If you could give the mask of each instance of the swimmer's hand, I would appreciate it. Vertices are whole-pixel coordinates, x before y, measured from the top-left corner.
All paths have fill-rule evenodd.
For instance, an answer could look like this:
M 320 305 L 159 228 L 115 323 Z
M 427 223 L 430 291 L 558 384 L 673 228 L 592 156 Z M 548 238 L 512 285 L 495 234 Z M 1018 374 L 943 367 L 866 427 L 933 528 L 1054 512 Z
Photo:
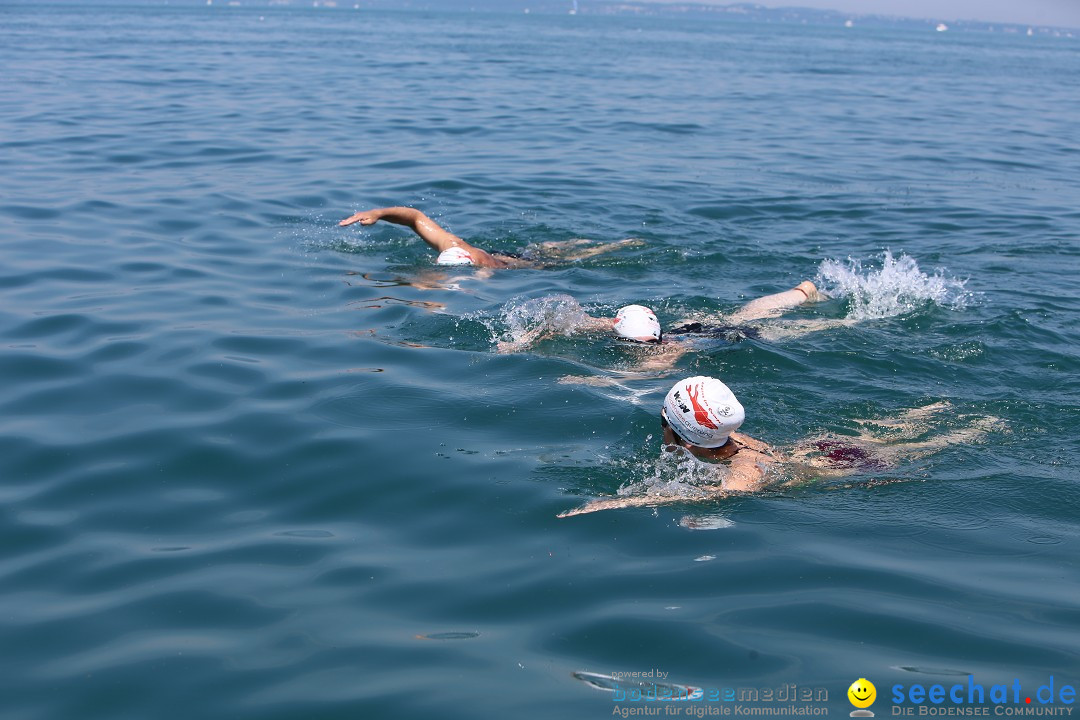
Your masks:
M 660 505 L 679 501 L 668 499 L 645 496 L 632 497 L 608 498 L 592 501 L 580 507 L 558 513 L 556 518 L 564 518 L 606 510 Z
M 358 212 L 339 222 L 339 226 L 343 227 L 357 223 L 364 225 L 371 225 L 376 223 L 382 216 L 381 212 L 378 209 Z
M 556 515 L 557 518 L 564 518 L 606 510 L 645 507 L 653 507 L 702 501 L 697 499 L 674 496 L 646 495 L 638 496 L 612 497 L 599 499 L 591 501 L 582 506 L 561 512 Z M 710 491 L 710 499 L 724 497 L 727 493 L 722 489 L 718 488 L 706 489 Z

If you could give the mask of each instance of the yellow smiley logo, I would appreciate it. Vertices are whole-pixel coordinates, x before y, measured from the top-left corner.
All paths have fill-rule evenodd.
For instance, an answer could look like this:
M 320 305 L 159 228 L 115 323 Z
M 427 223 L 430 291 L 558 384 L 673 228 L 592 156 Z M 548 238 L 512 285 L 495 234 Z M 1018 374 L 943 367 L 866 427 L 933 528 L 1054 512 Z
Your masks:
M 848 697 L 853 706 L 857 708 L 864 709 L 873 704 L 876 698 L 876 689 L 874 685 L 864 678 L 860 678 L 851 685 L 848 690 Z

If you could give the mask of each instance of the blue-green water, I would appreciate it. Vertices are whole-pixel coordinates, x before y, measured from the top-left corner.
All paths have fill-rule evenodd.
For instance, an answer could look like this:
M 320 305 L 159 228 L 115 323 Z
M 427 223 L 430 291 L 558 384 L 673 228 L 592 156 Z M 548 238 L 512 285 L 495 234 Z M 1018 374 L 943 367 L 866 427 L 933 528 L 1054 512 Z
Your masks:
M 142 9 L 0 7 L 0 377 L 0 647 L 0 704 L 5 718 L 608 718 L 614 697 L 573 676 L 662 670 L 671 682 L 706 687 L 826 687 L 832 716 L 851 711 L 844 692 L 860 676 L 877 684 L 881 717 L 893 684 L 1021 681 L 1024 687 L 1080 681 L 1077 484 L 1080 45 L 1061 39 L 631 19 L 232 8 Z M 947 399 L 946 430 L 975 415 L 999 416 L 1007 425 L 981 439 L 881 473 L 745 497 L 556 519 L 556 513 L 656 477 L 661 463 L 656 412 L 671 382 L 689 373 L 721 376 L 748 408 L 745 432 L 778 445 Z M 795 319 L 861 317 L 861 323 L 788 340 L 700 344 L 672 374 L 603 388 L 558 382 L 565 375 L 601 376 L 634 364 L 634 351 L 601 338 L 558 337 L 522 354 L 495 353 L 523 302 L 567 292 L 595 313 L 633 302 L 653 305 L 666 324 L 695 311 L 724 311 L 812 276 L 827 285 L 841 275 L 833 301 L 794 312 Z M 412 203 L 483 248 L 515 251 L 546 240 L 642 238 L 644 245 L 555 269 L 455 274 L 428 290 L 433 255 L 400 227 L 336 228 L 353 209 Z M 907 270 L 885 282 L 885 250 Z

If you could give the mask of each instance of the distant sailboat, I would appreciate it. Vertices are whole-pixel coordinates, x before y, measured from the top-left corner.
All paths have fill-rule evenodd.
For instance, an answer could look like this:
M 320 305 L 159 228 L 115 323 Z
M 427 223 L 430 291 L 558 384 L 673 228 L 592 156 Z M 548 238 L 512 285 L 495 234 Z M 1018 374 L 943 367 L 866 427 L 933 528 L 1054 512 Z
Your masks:
M 948 26 L 944 23 L 939 23 L 936 28 L 937 33 L 938 32 L 944 32 L 948 30 Z
M 570 15 L 576 15 L 578 11 L 578 4 L 577 0 L 573 0 L 573 6 L 571 10 L 569 12 Z

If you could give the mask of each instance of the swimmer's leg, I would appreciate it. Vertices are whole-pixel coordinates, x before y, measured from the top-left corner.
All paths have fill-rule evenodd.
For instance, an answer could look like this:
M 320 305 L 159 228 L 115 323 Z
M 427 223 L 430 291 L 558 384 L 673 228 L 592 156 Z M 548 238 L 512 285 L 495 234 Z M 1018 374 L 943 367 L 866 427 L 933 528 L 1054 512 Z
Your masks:
M 866 454 L 868 463 L 880 463 L 887 467 L 911 460 L 924 458 L 952 445 L 975 443 L 991 433 L 1003 431 L 1007 426 L 1001 418 L 990 416 L 977 417 L 967 426 L 921 441 L 882 438 L 863 429 L 856 438 L 822 435 L 804 439 L 787 451 L 785 460 L 818 476 L 834 477 L 860 472 L 860 462 L 851 462 L 857 449 Z M 925 418 L 952 406 L 943 402 L 909 411 L 892 423 L 910 438 L 925 431 L 925 426 L 906 426 L 903 422 L 911 422 L 911 416 Z M 858 421 L 880 425 L 877 421 Z M 842 457 L 836 457 L 838 450 Z
M 856 320 L 845 318 L 838 319 L 814 318 L 815 319 L 787 320 L 754 326 L 760 338 L 767 341 L 773 341 L 802 336 L 815 332 L 843 327 L 850 327 L 856 324 Z
M 861 419 L 854 420 L 858 423 L 863 424 L 869 423 L 891 427 L 897 427 L 905 425 L 912 421 L 924 420 L 952 407 L 948 400 L 940 401 L 922 407 L 909 409 L 902 412 L 896 419 L 877 420 Z
M 546 241 L 539 244 L 540 250 L 545 252 L 556 253 L 564 251 L 574 247 L 591 244 L 591 240 L 580 238 L 562 241 Z
M 965 444 L 970 444 L 980 441 L 990 433 L 1002 431 L 1007 428 L 1007 424 L 1003 419 L 993 416 L 984 416 L 975 419 L 968 427 L 956 429 L 925 441 L 894 444 L 890 447 L 905 452 L 911 452 L 913 457 L 923 457 L 934 453 L 952 445 Z
M 585 239 L 575 239 L 564 241 L 548 241 L 540 244 L 540 249 L 543 254 L 550 257 L 566 261 L 574 261 L 591 258 L 601 254 L 623 248 L 644 245 L 642 240 L 631 238 L 615 242 L 594 244 L 590 247 L 581 247 L 592 242 Z
M 864 431 L 860 433 L 860 439 L 874 445 L 874 452 L 882 457 L 890 464 L 895 464 L 903 460 L 921 459 L 932 455 L 952 445 L 972 444 L 980 441 L 992 432 L 999 432 L 1007 429 L 1007 423 L 1000 418 L 993 416 L 983 416 L 975 419 L 966 427 L 955 429 L 923 441 L 891 440 L 878 438 Z M 902 432 L 908 433 L 907 438 L 919 433 L 914 429 L 901 426 Z M 937 403 L 929 408 L 935 408 L 944 403 Z
M 859 438 L 863 441 L 880 444 L 892 443 L 899 439 L 913 438 L 925 432 L 925 423 L 938 414 L 953 407 L 948 401 L 941 401 L 918 408 L 913 408 L 905 411 L 895 418 L 887 419 L 855 419 L 856 423 L 860 425 Z M 894 433 L 893 438 L 884 438 L 874 433 L 872 427 L 884 428 Z

